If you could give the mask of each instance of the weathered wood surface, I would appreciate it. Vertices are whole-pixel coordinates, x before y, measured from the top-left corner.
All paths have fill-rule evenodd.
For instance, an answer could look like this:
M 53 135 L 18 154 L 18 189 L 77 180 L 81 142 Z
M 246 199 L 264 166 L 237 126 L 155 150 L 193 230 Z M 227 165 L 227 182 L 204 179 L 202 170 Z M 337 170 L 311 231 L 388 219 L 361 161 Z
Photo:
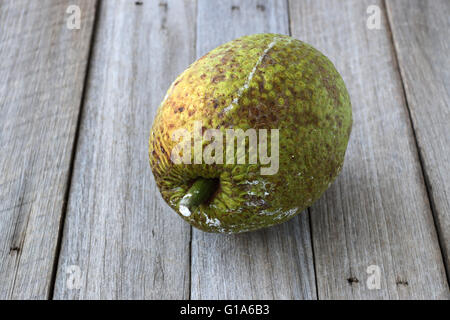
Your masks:
M 0 216 L 0 299 L 17 298 L 93 299 L 131 298 L 156 299 L 222 299 L 283 299 L 450 298 L 444 264 L 449 265 L 450 232 L 449 133 L 449 26 L 450 3 L 445 0 L 424 1 L 296 0 L 239 1 L 183 0 L 136 1 L 128 0 L 101 1 L 97 17 L 92 60 L 87 64 L 96 11 L 96 0 L 49 0 L 41 1 L 9 0 L 0 2 Z M 156 109 L 173 79 L 198 57 L 220 44 L 243 35 L 262 32 L 289 33 L 321 50 L 333 61 L 343 76 L 353 101 L 354 125 L 343 173 L 321 199 L 309 211 L 282 225 L 253 233 L 232 236 L 208 234 L 188 227 L 161 199 L 148 165 L 147 140 Z M 66 8 L 73 3 L 81 8 L 81 30 L 68 30 Z M 369 30 L 366 25 L 369 4 L 381 9 L 381 30 Z M 369 290 L 367 268 L 372 265 L 380 266 L 381 289 Z
M 439 234 L 441 246 L 446 260 L 447 276 L 450 272 L 450 126 L 450 1 L 446 0 L 428 1 L 398 1 L 387 1 L 388 18 L 390 19 L 394 42 L 397 53 L 406 96 L 421 157 L 435 219 Z
M 93 56 L 87 86 L 86 102 L 82 111 L 81 125 L 67 214 L 55 288 L 55 299 L 80 298 L 121 299 L 181 299 L 189 297 L 190 227 L 183 221 L 162 201 L 149 168 L 147 150 L 149 133 L 156 110 L 172 80 L 193 61 L 195 56 L 195 1 L 145 1 L 139 6 L 133 1 L 116 0 L 101 2 Z M 72 265 L 78 266 L 81 279 L 80 283 L 73 282 L 67 272 Z
M 309 214 L 305 211 L 289 222 L 273 228 L 253 233 L 237 235 L 225 235 L 209 234 L 193 229 L 192 244 L 192 261 L 191 276 L 192 280 L 191 297 L 197 299 L 315 299 L 316 295 L 313 259 L 309 229 Z M 200 0 L 198 4 L 197 37 L 197 58 L 223 43 L 246 34 L 270 32 L 285 34 L 289 34 L 288 9 L 286 1 L 218 1 Z
M 0 299 L 47 299 L 51 291 L 54 262 L 57 257 L 58 240 L 64 208 L 76 130 L 90 44 L 96 1 L 35 1 L 1 0 L 0 5 L 0 213 Z M 66 26 L 67 15 L 66 10 L 70 4 L 77 4 L 83 12 L 80 30 L 69 30 Z
M 408 113 L 383 3 L 379 1 L 322 1 L 290 1 L 291 30 L 294 36 L 315 46 L 334 61 L 348 87 L 352 101 L 354 114 L 354 124 L 343 172 L 331 188 L 311 209 L 312 231 L 319 299 L 356 299 L 377 298 L 394 299 L 449 298 L 449 292 L 442 258 Z M 372 3 L 381 9 L 381 30 L 370 30 L 365 26 L 368 16 L 365 11 Z M 369 275 L 365 272 L 371 264 L 381 267 L 381 290 L 369 290 L 366 284 Z

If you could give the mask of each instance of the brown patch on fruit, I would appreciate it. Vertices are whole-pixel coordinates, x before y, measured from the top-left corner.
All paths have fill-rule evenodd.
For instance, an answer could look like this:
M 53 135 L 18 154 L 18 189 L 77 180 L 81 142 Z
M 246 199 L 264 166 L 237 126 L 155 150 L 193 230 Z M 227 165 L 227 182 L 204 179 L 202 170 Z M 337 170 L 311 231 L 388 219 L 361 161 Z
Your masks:
M 259 91 L 261 94 L 264 92 L 264 81 L 261 81 L 258 83 Z
M 198 61 L 205 59 L 208 55 L 209 53 L 206 54 L 202 56 L 202 57 L 197 60 Z
M 267 55 L 266 53 L 261 61 L 260 66 L 259 68 L 262 69 L 266 68 L 269 65 L 274 65 L 276 63 L 274 59 L 267 53 Z
M 310 101 L 312 98 L 313 93 L 311 89 L 307 88 L 308 89 L 303 90 L 302 89 L 300 93 L 299 94 L 299 95 L 301 99 L 301 100 L 306 101 Z
M 335 84 L 333 83 L 336 81 L 331 81 L 327 78 L 325 78 L 321 77 L 321 81 L 324 86 L 326 89 L 329 95 L 333 100 L 336 107 L 339 106 L 339 95 L 338 90 Z
M 183 79 L 183 77 L 182 77 L 174 83 L 173 88 L 175 88 Z
M 221 74 L 219 75 L 217 75 L 212 78 L 211 82 L 215 84 L 216 84 L 224 80 L 225 80 L 226 76 L 225 78 L 225 75 Z
M 257 106 L 251 105 L 248 108 L 248 113 L 250 117 L 254 117 L 258 118 L 260 114 L 259 108 Z
M 235 53 L 233 49 L 229 49 L 225 51 L 222 58 L 221 59 L 222 66 L 228 64 L 228 62 L 232 61 L 236 61 L 234 60 L 233 59 L 234 53 Z
M 316 57 L 313 62 L 316 66 L 320 75 L 320 79 L 322 84 L 326 89 L 329 95 L 333 100 L 336 107 L 339 106 L 339 92 L 335 84 L 335 79 L 330 79 L 330 75 L 329 71 L 327 71 L 319 60 L 319 57 Z
M 333 118 L 335 118 L 336 125 L 340 128 L 342 127 L 342 119 L 337 115 Z
M 294 117 L 295 119 L 295 123 L 301 126 L 308 126 L 313 125 L 317 127 L 319 124 L 320 119 L 319 118 L 315 113 L 308 111 L 304 111 L 296 113 L 295 113 Z
M 270 117 L 269 115 L 270 121 L 272 123 L 277 123 L 278 121 L 278 114 L 274 112 L 270 113 Z
M 155 142 L 153 145 L 153 149 L 152 154 L 154 158 L 156 161 L 157 163 L 160 159 L 158 154 L 155 150 L 155 146 L 156 148 Z

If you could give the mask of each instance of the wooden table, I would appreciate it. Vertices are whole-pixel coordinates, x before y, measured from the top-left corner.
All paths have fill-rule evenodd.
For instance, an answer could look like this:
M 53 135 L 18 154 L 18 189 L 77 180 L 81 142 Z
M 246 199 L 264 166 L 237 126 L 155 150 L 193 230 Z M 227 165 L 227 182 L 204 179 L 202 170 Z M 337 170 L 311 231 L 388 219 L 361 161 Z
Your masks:
M 314 0 L 247 0 L 243 1 L 205 0 L 102 0 L 1 0 L 0 9 L 0 299 L 34 298 L 39 299 L 212 299 L 219 298 L 278 299 L 449 299 L 450 262 L 450 0 L 390 0 Z M 242 35 L 263 32 L 287 34 L 307 42 L 324 52 L 335 64 L 348 86 L 353 106 L 354 124 L 343 173 L 317 203 L 294 219 L 276 227 L 252 233 L 231 236 L 204 233 L 190 227 L 161 200 L 148 164 L 147 141 L 154 114 L 170 83 L 194 60 L 218 45 Z M 78 9 L 68 6 L 75 5 L 80 9 L 80 29 L 75 28 Z

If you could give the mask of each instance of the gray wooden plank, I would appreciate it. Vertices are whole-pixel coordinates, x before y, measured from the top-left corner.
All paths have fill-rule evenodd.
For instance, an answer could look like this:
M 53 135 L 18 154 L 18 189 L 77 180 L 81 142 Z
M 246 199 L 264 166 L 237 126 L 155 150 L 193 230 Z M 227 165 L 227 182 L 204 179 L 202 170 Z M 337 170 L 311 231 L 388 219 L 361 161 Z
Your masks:
M 157 1 L 142 1 L 141 6 L 132 1 L 102 1 L 92 61 L 87 86 L 86 102 L 82 113 L 80 133 L 75 162 L 54 295 L 54 299 L 178 299 L 187 298 L 189 294 L 189 253 L 190 227 L 167 206 L 159 195 L 148 162 L 148 141 L 151 125 L 157 108 L 171 82 L 195 59 L 195 2 L 187 0 Z
M 444 267 L 413 135 L 391 41 L 383 3 L 379 1 L 340 1 L 321 0 L 317 1 L 290 1 L 291 30 L 296 37 L 314 45 L 333 60 L 348 86 L 353 106 L 354 125 L 345 164 L 341 175 L 333 185 L 311 209 L 312 233 L 314 247 L 319 299 L 368 298 L 402 299 L 449 298 L 449 293 Z M 381 30 L 369 30 L 366 26 L 368 5 L 377 5 L 381 11 Z M 368 276 L 367 269 L 371 265 L 380 266 L 381 289 L 370 289 L 367 285 Z
M 268 229 L 252 233 L 236 235 L 227 235 L 209 234 L 193 229 L 192 248 L 192 279 L 191 298 L 197 299 L 316 299 L 316 294 L 313 261 L 308 216 L 307 212 L 302 212 L 299 216 L 284 224 Z M 197 39 L 197 58 L 223 43 L 246 34 L 269 32 L 285 34 L 289 34 L 288 23 L 288 10 L 286 1 L 217 1 L 204 0 L 198 2 Z
M 7 0 L 0 3 L 0 173 L 0 299 L 46 299 L 50 295 L 54 263 L 70 170 L 72 155 L 90 45 L 96 2 L 87 0 L 65 1 L 43 1 Z M 68 16 L 65 11 L 69 5 L 78 5 L 82 12 L 80 30 L 68 30 L 66 23 Z
M 430 1 L 387 1 L 387 10 L 390 21 L 396 50 L 409 108 L 427 182 L 432 205 L 446 263 L 448 276 L 450 273 L 450 133 L 449 129 L 450 119 L 450 54 L 450 1 L 446 0 Z

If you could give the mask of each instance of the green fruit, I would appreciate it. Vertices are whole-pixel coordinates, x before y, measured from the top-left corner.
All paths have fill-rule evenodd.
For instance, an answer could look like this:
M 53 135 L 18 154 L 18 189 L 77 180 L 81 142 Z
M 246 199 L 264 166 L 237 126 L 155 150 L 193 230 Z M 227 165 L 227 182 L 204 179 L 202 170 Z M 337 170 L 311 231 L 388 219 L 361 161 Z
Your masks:
M 250 231 L 287 221 L 310 205 L 321 196 L 340 172 L 352 126 L 351 103 L 343 80 L 330 61 L 322 54 L 311 46 L 288 36 L 273 34 L 257 34 L 240 38 L 219 46 L 195 62 L 174 81 L 159 108 L 152 129 L 149 144 L 150 163 L 156 182 L 165 201 L 189 223 L 203 231 L 232 233 Z M 207 129 L 220 129 L 225 135 L 226 129 L 279 129 L 279 169 L 275 174 L 263 175 L 260 169 L 269 166 L 259 163 L 229 164 L 196 162 L 195 157 L 199 150 L 204 151 L 210 142 L 202 141 L 198 150 L 189 144 L 191 154 L 186 154 L 191 163 L 174 163 L 171 159 L 171 154 L 179 142 L 172 134 L 183 128 L 194 135 L 195 123 L 200 121 L 201 125 L 200 134 L 205 133 Z M 269 138 L 269 148 L 274 152 L 273 143 Z M 235 155 L 235 160 L 243 156 Z

